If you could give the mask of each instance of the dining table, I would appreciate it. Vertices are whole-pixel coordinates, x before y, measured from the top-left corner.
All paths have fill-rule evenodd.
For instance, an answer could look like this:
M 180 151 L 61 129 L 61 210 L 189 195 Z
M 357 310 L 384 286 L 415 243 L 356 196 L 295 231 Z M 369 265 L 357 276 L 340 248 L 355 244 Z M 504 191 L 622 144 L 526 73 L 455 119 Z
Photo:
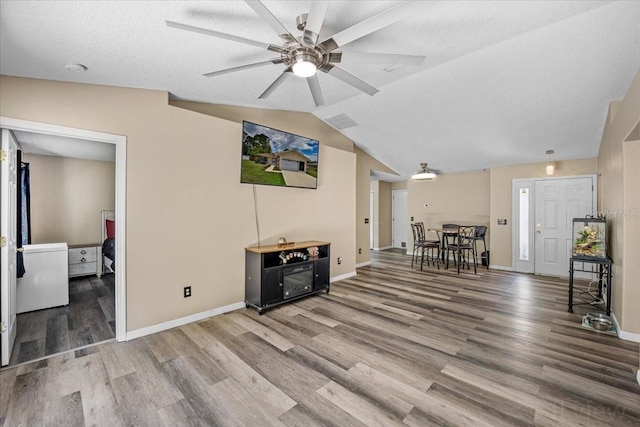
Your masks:
M 434 228 L 428 228 L 428 232 L 435 232 L 440 242 L 440 252 L 442 261 L 446 268 L 448 268 L 448 263 L 445 257 L 446 257 L 445 253 L 447 244 L 449 243 L 449 239 L 451 238 L 455 239 L 458 234 L 458 227 L 438 227 Z

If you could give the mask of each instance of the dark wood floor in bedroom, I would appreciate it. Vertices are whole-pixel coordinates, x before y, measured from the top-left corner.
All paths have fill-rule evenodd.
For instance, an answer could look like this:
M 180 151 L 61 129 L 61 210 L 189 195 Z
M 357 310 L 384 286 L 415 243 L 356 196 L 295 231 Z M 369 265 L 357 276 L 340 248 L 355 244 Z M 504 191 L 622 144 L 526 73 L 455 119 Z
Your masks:
M 358 270 L 358 276 L 332 285 L 331 293 L 314 296 L 271 310 L 262 316 L 245 309 L 123 343 L 110 342 L 0 372 L 0 425 L 132 425 L 165 426 L 188 425 L 384 426 L 463 425 L 590 425 L 640 426 L 640 388 L 635 378 L 639 363 L 639 345 L 580 327 L 580 318 L 590 308 L 578 307 L 575 314 L 567 313 L 567 280 L 479 269 L 477 275 L 427 268 L 422 272 L 410 267 L 410 257 L 393 250 L 372 255 L 372 265 Z
M 18 332 L 10 363 L 11 365 L 28 361 L 53 354 L 115 338 L 115 288 L 114 275 L 110 274 L 99 277 L 90 276 L 71 278 L 69 284 L 69 305 L 19 314 L 17 318 Z

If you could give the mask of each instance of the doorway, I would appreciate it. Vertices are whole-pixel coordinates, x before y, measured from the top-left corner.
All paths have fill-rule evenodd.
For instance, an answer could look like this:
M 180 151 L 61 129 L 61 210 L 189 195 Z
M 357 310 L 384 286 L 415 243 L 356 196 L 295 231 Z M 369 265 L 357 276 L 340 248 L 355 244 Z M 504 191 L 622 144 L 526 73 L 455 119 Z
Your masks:
M 124 136 L 104 133 L 27 121 L 3 117 L 0 117 L 0 128 L 10 130 L 63 137 L 78 141 L 99 142 L 115 145 L 115 215 L 118 226 L 117 235 L 123 237 L 116 240 L 116 263 L 119 267 L 114 276 L 115 310 L 115 332 L 116 340 L 121 341 L 126 340 L 126 247 L 125 243 L 126 229 L 126 137 Z M 2 366 L 8 364 L 14 342 L 10 340 L 5 344 L 4 339 L 0 350 L 2 357 Z M 0 314 L 4 320 L 15 316 L 15 305 L 6 307 L 2 305 Z M 10 284 L 3 276 L 1 287 L 3 294 Z M 3 180 L 2 187 L 3 192 L 7 184 Z
M 572 218 L 583 217 L 594 212 L 596 208 L 596 175 L 578 176 L 540 179 L 514 180 L 512 186 L 512 241 L 513 245 L 512 264 L 515 271 L 554 276 L 568 276 L 570 258 L 572 251 Z
M 407 217 L 407 190 L 392 190 L 392 247 L 406 249 L 407 247 L 408 224 Z
M 370 233 L 370 250 L 373 250 L 375 246 L 375 242 L 374 241 L 375 237 L 374 226 L 375 221 L 374 220 L 375 207 L 374 200 L 374 192 L 370 192 L 370 213 L 369 217 Z

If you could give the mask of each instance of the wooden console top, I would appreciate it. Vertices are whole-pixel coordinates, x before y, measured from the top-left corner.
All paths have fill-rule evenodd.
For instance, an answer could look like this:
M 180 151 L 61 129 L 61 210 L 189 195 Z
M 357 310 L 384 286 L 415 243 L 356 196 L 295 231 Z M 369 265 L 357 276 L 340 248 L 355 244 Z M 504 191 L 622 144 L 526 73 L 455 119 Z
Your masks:
M 328 245 L 331 243 L 319 241 L 304 241 L 302 242 L 295 242 L 286 246 L 272 245 L 257 247 L 248 247 L 244 249 L 247 251 L 257 253 L 268 253 L 277 252 L 285 250 L 290 250 L 303 249 L 311 247 Z

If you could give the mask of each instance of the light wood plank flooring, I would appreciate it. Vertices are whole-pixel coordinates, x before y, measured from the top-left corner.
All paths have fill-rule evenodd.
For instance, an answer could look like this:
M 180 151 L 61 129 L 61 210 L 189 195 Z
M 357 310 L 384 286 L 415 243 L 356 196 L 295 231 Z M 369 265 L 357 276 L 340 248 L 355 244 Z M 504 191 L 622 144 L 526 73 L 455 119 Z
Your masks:
M 115 338 L 115 288 L 114 275 L 110 274 L 99 277 L 87 276 L 69 279 L 69 305 L 65 306 L 18 314 L 17 319 L 18 331 L 10 363 L 14 365 L 46 356 Z
M 255 311 L 244 309 L 124 343 L 111 342 L 0 372 L 0 425 L 75 426 L 89 425 L 110 426 L 130 425 L 163 426 L 257 425 L 302 426 L 546 425 L 555 426 L 640 425 L 640 386 L 634 381 L 639 362 L 639 345 L 580 327 L 580 317 L 589 307 L 576 308 L 576 314 L 566 313 L 566 280 L 479 269 L 477 275 L 426 268 L 423 272 L 410 268 L 410 257 L 394 251 L 373 254 L 372 265 L 358 270 L 358 276 L 332 285 L 331 293 L 311 297 L 272 310 L 259 317 Z

